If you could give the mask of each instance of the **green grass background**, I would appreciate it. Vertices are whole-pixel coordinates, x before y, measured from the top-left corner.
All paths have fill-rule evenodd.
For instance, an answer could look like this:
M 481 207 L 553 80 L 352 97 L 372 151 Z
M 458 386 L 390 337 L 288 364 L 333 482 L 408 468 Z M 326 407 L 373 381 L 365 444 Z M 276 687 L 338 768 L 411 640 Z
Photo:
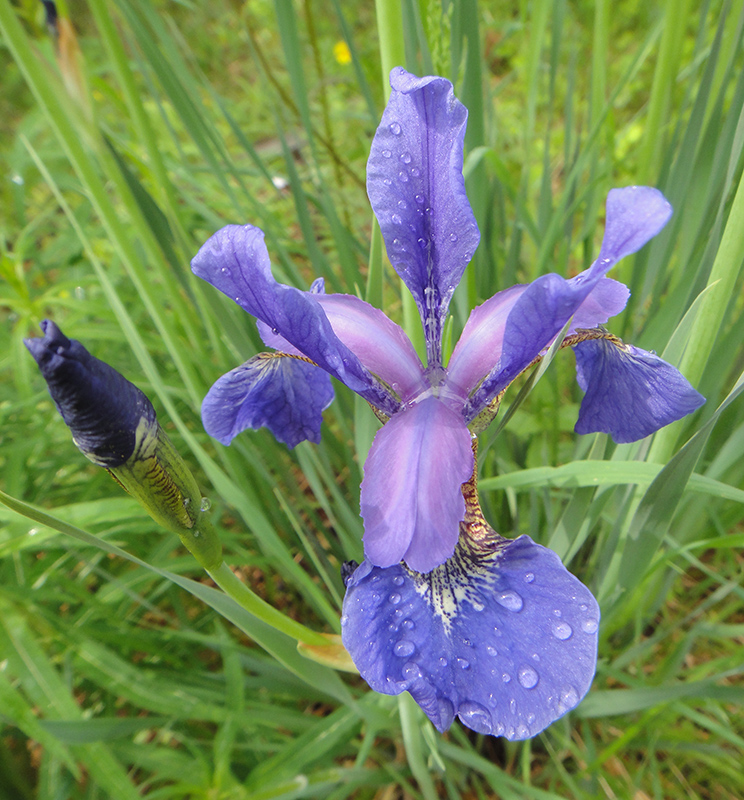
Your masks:
M 350 3 L 342 0 L 60 1 L 59 32 L 49 31 L 40 2 L 0 0 L 0 489 L 0 661 L 0 799 L 107 798 L 464 798 L 731 798 L 744 797 L 744 591 L 742 587 L 744 496 L 744 307 L 741 269 L 744 258 L 744 1 L 653 0 L 496 2 L 415 0 Z M 227 449 L 208 439 L 198 418 L 201 399 L 216 377 L 262 349 L 252 320 L 190 273 L 189 260 L 207 236 L 224 224 L 250 222 L 264 228 L 277 278 L 304 288 L 320 274 L 330 291 L 357 292 L 415 331 L 410 306 L 384 257 L 364 189 L 365 158 L 385 101 L 384 69 L 393 64 L 450 78 L 470 112 L 464 172 L 483 240 L 452 305 L 452 342 L 472 307 L 500 289 L 550 271 L 568 275 L 587 267 L 600 248 L 606 192 L 613 186 L 650 183 L 665 192 L 676 212 L 662 235 L 612 272 L 634 292 L 626 312 L 610 322 L 611 331 L 674 362 L 708 399 L 702 411 L 639 444 L 615 446 L 603 435 L 578 437 L 572 432 L 580 401 L 571 354 L 561 352 L 501 432 L 495 425 L 480 438 L 481 499 L 490 522 L 506 536 L 526 533 L 555 550 L 602 601 L 598 674 L 587 700 L 532 741 L 514 743 L 474 734 L 458 724 L 440 737 L 409 698 L 375 696 L 359 678 L 315 663 L 296 652 L 295 641 L 216 589 L 185 550 L 76 450 L 23 343 L 47 316 L 146 391 L 208 496 L 229 562 L 246 585 L 290 618 L 316 631 L 339 633 L 340 562 L 361 556 L 360 467 L 377 424 L 367 406 L 341 387 L 325 418 L 322 443 L 288 451 L 263 430 L 242 435 Z M 336 57 L 339 41 L 349 46 L 350 63 Z

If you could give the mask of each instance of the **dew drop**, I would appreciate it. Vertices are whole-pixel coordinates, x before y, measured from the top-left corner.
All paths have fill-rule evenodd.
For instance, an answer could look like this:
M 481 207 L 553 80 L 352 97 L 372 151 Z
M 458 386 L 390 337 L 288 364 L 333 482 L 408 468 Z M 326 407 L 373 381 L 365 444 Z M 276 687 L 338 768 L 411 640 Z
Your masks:
M 516 699 L 512 698 L 509 705 L 510 711 L 512 714 L 516 714 L 516 709 L 517 711 L 516 704 Z
M 404 677 L 410 680 L 414 680 L 421 677 L 421 672 L 417 664 L 413 662 L 407 662 L 402 669 L 402 673 Z
M 540 655 L 539 657 L 538 653 L 533 653 L 531 657 L 535 662 L 539 662 L 540 660 Z
M 502 674 L 502 679 L 503 683 L 509 683 L 511 680 L 511 676 L 507 673 L 506 672 Z
M 390 158 L 392 154 L 390 150 L 388 149 L 384 149 L 380 152 L 384 158 Z
M 470 662 L 465 659 L 457 657 L 457 663 L 460 668 L 464 670 L 468 670 L 470 667 Z
M 532 667 L 526 666 L 520 669 L 518 675 L 519 682 L 525 689 L 532 689 L 537 685 L 539 678 L 537 672 Z
M 560 703 L 565 709 L 570 709 L 575 707 L 578 703 L 579 699 L 578 694 L 575 688 L 571 686 L 568 686 L 561 690 Z
M 393 245 L 397 247 L 401 244 L 401 240 L 397 237 L 393 239 Z
M 569 639 L 572 635 L 573 631 L 571 627 L 568 623 L 564 622 L 560 622 L 554 624 L 552 628 L 552 632 L 555 637 L 560 640 L 565 640 Z
M 494 731 L 494 735 L 499 736 L 503 736 L 505 732 L 505 727 L 502 723 L 498 723 Z
M 536 715 L 534 713 L 530 713 L 527 717 L 527 721 L 528 725 L 533 725 L 536 719 Z
M 508 610 L 515 612 L 519 612 L 523 607 L 523 600 L 517 593 L 512 590 L 509 590 L 502 592 L 496 596 L 496 600 L 500 605 Z
M 400 171 L 398 177 L 400 181 L 404 183 L 408 182 L 409 178 L 408 173 L 404 171 Z
M 241 297 L 239 296 L 235 296 L 233 301 L 239 304 L 241 303 Z
M 390 132 L 394 135 L 400 135 L 402 130 L 400 124 L 397 122 L 392 122 L 389 126 Z
M 529 730 L 527 726 L 521 723 L 516 730 L 516 736 L 520 739 L 525 739 L 529 737 Z
M 412 620 L 408 619 L 405 619 L 402 623 L 402 627 L 407 630 L 413 630 L 415 626 L 415 624 Z
M 587 619 L 582 622 L 581 626 L 583 631 L 589 634 L 595 634 L 598 628 L 598 624 L 597 620 L 591 619 Z
M 498 652 L 496 648 L 490 645 L 489 644 L 486 648 L 486 650 L 487 654 L 492 657 L 496 657 L 498 654 Z
M 222 267 L 220 271 L 221 271 L 222 275 L 229 277 L 232 275 L 231 270 L 227 267 Z
M 401 602 L 402 598 L 400 594 L 396 592 L 395 592 L 390 595 L 388 599 L 391 604 L 393 605 L 397 605 Z
M 473 608 L 476 612 L 481 612 L 485 609 L 485 605 L 482 603 L 476 600 L 471 600 L 471 604 Z
M 401 586 L 404 584 L 405 580 L 403 576 L 399 575 L 398 575 L 393 578 L 393 583 L 397 586 Z
M 201 497 L 200 510 L 204 512 L 208 511 L 211 507 L 211 501 L 206 497 Z
M 469 727 L 477 732 L 487 734 L 491 734 L 493 729 L 490 714 L 485 708 L 475 703 L 464 703 L 459 708 L 458 715 L 463 722 Z
M 418 238 L 417 241 L 419 247 L 423 249 L 426 248 L 426 240 L 423 238 Z
M 491 692 L 488 696 L 488 701 L 490 706 L 492 707 L 496 707 L 498 703 L 498 698 L 492 693 Z
M 588 606 L 587 605 L 582 603 L 579 607 L 580 611 L 585 612 L 588 610 Z
M 439 663 L 442 668 L 443 666 L 443 668 L 448 666 L 448 662 L 446 658 L 442 657 L 439 658 Z
M 535 578 L 535 577 L 534 573 L 528 572 L 524 577 L 525 582 L 530 584 L 534 582 Z
M 343 614 L 340 619 L 340 623 L 342 627 L 346 626 L 348 623 L 349 619 L 348 615 Z
M 194 538 L 198 538 L 201 536 L 201 532 L 197 529 L 194 529 L 192 533 L 192 534 Z
M 408 206 L 407 202 L 404 200 L 399 200 L 398 202 L 398 206 L 401 210 L 405 210 L 409 207 Z
M 416 202 L 420 205 L 424 204 L 425 200 L 424 196 L 421 194 L 416 194 L 415 197 Z
M 555 617 L 560 618 L 562 617 L 562 613 L 560 609 L 554 609 L 553 613 Z
M 392 185 L 392 181 L 388 178 L 384 178 L 383 180 L 383 184 L 388 187 Z
M 420 169 L 416 167 L 411 167 L 410 171 L 412 176 L 415 177 L 419 177 L 420 175 Z
M 411 155 L 409 152 L 405 152 L 400 155 L 400 160 L 404 163 L 409 165 L 412 159 Z
M 394 212 L 391 216 L 391 220 L 394 224 L 398 225 L 402 224 L 403 221 L 400 215 Z
M 394 646 L 394 654 L 399 657 L 407 657 L 413 654 L 415 650 L 415 644 L 409 640 L 403 639 Z
M 449 239 L 450 241 L 454 243 L 455 242 L 459 239 L 458 238 L 457 234 L 453 232 L 453 233 L 450 234 Z

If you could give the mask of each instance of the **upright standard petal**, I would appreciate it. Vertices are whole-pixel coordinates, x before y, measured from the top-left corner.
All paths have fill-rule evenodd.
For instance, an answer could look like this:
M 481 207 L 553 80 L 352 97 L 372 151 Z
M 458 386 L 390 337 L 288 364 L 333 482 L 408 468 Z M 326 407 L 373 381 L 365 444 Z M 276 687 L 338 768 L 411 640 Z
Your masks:
M 305 440 L 319 443 L 323 410 L 333 401 L 333 391 L 329 376 L 316 366 L 292 357 L 270 354 L 260 354 L 223 376 L 211 387 L 202 404 L 202 417 L 205 430 L 224 445 L 228 445 L 237 434 L 249 428 L 267 427 L 277 439 L 291 448 Z
M 341 294 L 319 296 L 318 301 L 325 312 L 338 338 L 353 351 L 365 368 L 385 382 L 405 402 L 427 388 L 424 379 L 424 371 L 420 360 L 406 333 L 380 310 L 354 296 Z
M 408 690 L 440 732 L 448 729 L 456 714 L 464 724 L 478 732 L 518 740 L 532 737 L 578 704 L 588 690 L 595 673 L 599 609 L 590 591 L 565 569 L 556 554 L 524 536 L 512 541 L 490 536 L 487 541 L 472 541 L 464 534 L 453 557 L 428 575 L 413 574 L 400 564 L 383 570 L 366 561 L 348 579 L 342 619 L 343 642 L 364 679 L 378 692 L 395 695 Z
M 567 280 L 553 273 L 542 276 L 528 286 L 511 309 L 505 324 L 501 357 L 496 367 L 489 373 L 468 404 L 465 417 L 470 421 L 537 356 L 546 348 L 569 320 L 580 308 L 610 268 L 620 259 L 636 251 L 660 231 L 671 216 L 671 206 L 657 189 L 646 187 L 629 187 L 609 191 L 607 203 L 606 229 L 599 257 L 590 268 L 573 278 Z
M 468 110 L 454 97 L 451 82 L 439 77 L 416 78 L 398 66 L 390 74 L 392 93 L 373 141 L 367 167 L 367 185 L 370 201 L 380 225 L 390 261 L 415 297 L 425 330 L 430 364 L 439 363 L 442 326 L 451 297 L 479 242 L 479 232 L 465 192 L 463 176 L 463 143 Z
M 72 433 L 75 444 L 92 462 L 109 469 L 119 467 L 133 455 L 138 438 L 150 430 L 154 435 L 159 428 L 154 408 L 144 393 L 107 364 L 91 355 L 80 342 L 68 339 L 52 320 L 45 320 L 40 324 L 45 337 L 23 340 L 26 346 L 36 361 L 59 411 Z
M 271 273 L 269 256 L 265 246 L 263 232 L 257 227 L 229 225 L 214 234 L 201 248 L 192 261 L 193 272 L 217 288 L 287 341 L 329 373 L 387 413 L 395 413 L 399 406 L 392 396 L 371 376 L 351 350 L 340 341 L 314 295 L 277 282 Z
M 616 443 L 623 443 L 637 441 L 696 410 L 705 403 L 705 398 L 697 392 L 678 370 L 654 354 L 629 345 L 618 346 L 610 340 L 599 339 L 580 343 L 574 347 L 576 358 L 578 383 L 585 392 L 575 430 L 581 434 L 604 432 L 610 434 Z
M 474 462 L 470 434 L 461 416 L 434 397 L 428 398 L 395 415 L 377 433 L 364 466 L 364 479 L 361 486 L 361 511 L 365 528 L 364 539 L 365 555 L 375 565 L 387 567 L 404 560 L 412 569 L 426 574 L 453 554 L 459 534 L 459 524 L 466 510 L 460 487 L 471 476 Z

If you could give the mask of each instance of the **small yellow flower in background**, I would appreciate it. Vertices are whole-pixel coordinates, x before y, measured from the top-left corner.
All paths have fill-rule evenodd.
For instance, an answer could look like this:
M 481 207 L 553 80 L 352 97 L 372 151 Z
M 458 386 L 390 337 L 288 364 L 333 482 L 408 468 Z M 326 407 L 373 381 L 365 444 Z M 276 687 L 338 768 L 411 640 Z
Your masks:
M 336 60 L 339 64 L 344 65 L 351 63 L 352 59 L 349 47 L 344 39 L 336 42 L 333 48 L 333 53 Z

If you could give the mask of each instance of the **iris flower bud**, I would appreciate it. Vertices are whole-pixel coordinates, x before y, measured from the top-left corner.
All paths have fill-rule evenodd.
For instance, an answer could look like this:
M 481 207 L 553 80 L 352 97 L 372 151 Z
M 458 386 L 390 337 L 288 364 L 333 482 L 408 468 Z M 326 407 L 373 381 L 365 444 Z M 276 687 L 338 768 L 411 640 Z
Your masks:
M 156 522 L 179 536 L 186 547 L 205 569 L 215 569 L 222 562 L 221 547 L 217 535 L 207 515 L 207 503 L 203 500 L 195 479 L 158 422 L 154 408 L 144 393 L 106 363 L 94 357 L 77 341 L 68 339 L 51 320 L 41 322 L 44 338 L 26 339 L 24 343 L 36 361 L 59 411 L 72 433 L 73 440 L 82 453 L 94 463 L 107 469 L 117 482 L 138 501 Z

